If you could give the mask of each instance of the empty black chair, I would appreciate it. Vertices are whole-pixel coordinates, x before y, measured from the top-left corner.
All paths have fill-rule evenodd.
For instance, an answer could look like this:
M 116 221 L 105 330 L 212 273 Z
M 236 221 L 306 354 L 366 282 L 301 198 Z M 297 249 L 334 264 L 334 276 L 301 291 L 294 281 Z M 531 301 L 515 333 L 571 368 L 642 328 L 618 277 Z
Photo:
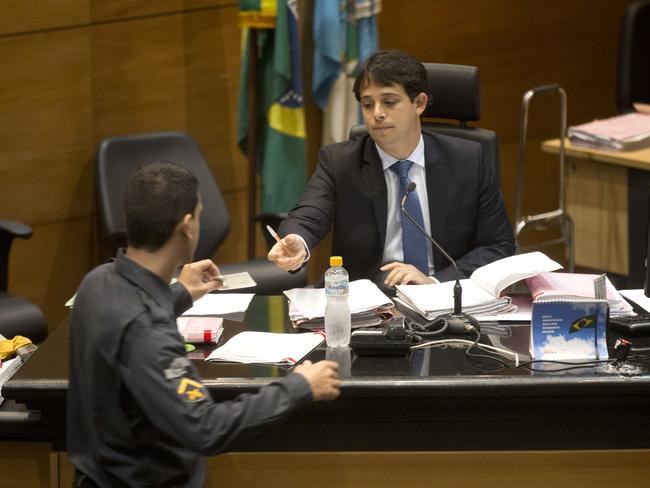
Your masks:
M 30 238 L 33 230 L 28 226 L 19 222 L 4 220 L 0 220 L 0 333 L 9 340 L 17 335 L 25 336 L 36 343 L 43 341 L 48 335 L 47 323 L 40 309 L 28 301 L 8 294 L 8 270 L 10 249 L 14 238 Z
M 495 132 L 481 128 L 468 126 L 467 122 L 477 122 L 480 118 L 480 89 L 478 68 L 473 66 L 433 63 L 423 63 L 427 73 L 427 92 L 430 98 L 428 107 L 424 110 L 422 127 L 424 131 L 440 133 L 471 140 L 478 142 L 482 145 L 483 151 L 494 172 L 496 181 L 499 182 L 500 168 L 499 143 Z M 365 126 L 356 126 L 351 129 L 350 138 L 357 137 L 366 133 Z M 434 122 L 429 119 L 451 119 L 456 123 Z
M 221 243 L 225 240 L 230 228 L 230 217 L 221 192 L 196 142 L 189 135 L 182 133 L 169 132 L 165 133 L 152 133 L 115 137 L 104 140 L 100 145 L 97 154 L 97 179 L 99 226 L 101 235 L 115 248 L 125 243 L 126 225 L 123 210 L 123 193 L 125 184 L 129 176 L 144 164 L 157 161 L 173 162 L 188 169 L 197 177 L 203 204 L 203 210 L 201 216 L 201 232 L 195 256 L 196 260 L 211 258 Z M 264 258 L 229 264 L 217 263 L 222 273 L 227 274 L 247 270 L 258 284 L 254 291 L 259 294 L 278 294 L 287 289 L 305 286 L 307 282 L 307 270 L 302 270 L 294 275 L 282 270 Z
M 642 0 L 629 5 L 626 8 L 621 27 L 618 62 L 617 93 L 617 102 L 620 113 L 633 111 L 633 102 L 650 103 L 650 0 Z

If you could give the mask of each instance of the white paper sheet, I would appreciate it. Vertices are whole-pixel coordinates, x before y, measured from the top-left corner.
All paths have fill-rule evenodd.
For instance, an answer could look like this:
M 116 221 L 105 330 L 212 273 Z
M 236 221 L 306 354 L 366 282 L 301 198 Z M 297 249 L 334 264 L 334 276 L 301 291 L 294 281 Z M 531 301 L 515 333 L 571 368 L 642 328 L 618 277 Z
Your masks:
M 229 294 L 208 294 L 194 302 L 193 306 L 182 315 L 215 315 L 219 316 L 246 311 L 254 295 L 251 293 L 231 293 Z

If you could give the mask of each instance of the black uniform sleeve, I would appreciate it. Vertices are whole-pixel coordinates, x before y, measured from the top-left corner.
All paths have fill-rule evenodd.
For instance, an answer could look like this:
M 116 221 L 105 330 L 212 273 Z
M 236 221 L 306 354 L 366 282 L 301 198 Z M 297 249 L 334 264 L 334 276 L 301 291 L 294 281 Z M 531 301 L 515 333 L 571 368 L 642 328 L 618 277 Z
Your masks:
M 190 293 L 187 290 L 180 282 L 176 282 L 170 286 L 174 297 L 174 311 L 177 318 L 179 316 L 187 310 L 192 307 L 193 303 Z
M 261 388 L 258 393 L 241 395 L 234 401 L 215 403 L 202 382 L 195 368 L 186 357 L 183 345 L 171 325 L 146 323 L 140 318 L 129 325 L 123 339 L 118 364 L 122 381 L 140 408 L 156 428 L 186 447 L 206 455 L 224 452 L 232 445 L 256 437 L 281 421 L 298 408 L 311 402 L 312 396 L 308 382 L 300 374 L 292 374 Z

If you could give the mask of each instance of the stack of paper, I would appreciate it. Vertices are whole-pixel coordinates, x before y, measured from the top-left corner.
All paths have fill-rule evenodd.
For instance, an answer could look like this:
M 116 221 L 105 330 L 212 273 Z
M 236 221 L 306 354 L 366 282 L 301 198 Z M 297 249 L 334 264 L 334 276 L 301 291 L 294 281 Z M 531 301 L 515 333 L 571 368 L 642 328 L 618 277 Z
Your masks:
M 503 290 L 518 281 L 546 271 L 551 271 L 563 267 L 540 252 L 532 252 L 504 258 L 481 267 L 474 271 L 469 279 L 460 280 L 462 291 L 462 308 L 464 312 L 481 315 L 492 315 L 506 312 L 512 310 L 510 297 L 501 296 Z M 398 285 L 397 301 L 408 309 L 414 311 L 429 321 L 440 315 L 452 312 L 454 307 L 453 289 L 455 281 L 426 285 Z
M 526 280 L 534 301 L 545 300 L 590 299 L 595 298 L 594 281 L 599 276 L 594 274 L 564 273 L 555 273 L 551 272 L 537 275 Z M 616 317 L 634 315 L 632 306 L 623 298 L 610 281 L 606 278 L 606 298 L 610 308 L 610 317 Z
M 384 320 L 392 316 L 393 302 L 370 280 L 365 279 L 350 282 L 349 289 L 348 302 L 351 314 L 352 328 L 364 327 L 378 325 Z M 324 329 L 324 318 L 326 301 L 324 288 L 296 288 L 284 292 L 290 302 L 289 307 L 289 316 L 295 326 L 312 329 Z
M 16 357 L 10 360 L 2 361 L 0 363 L 0 405 L 4 400 L 1 394 L 2 387 L 6 381 L 8 381 L 13 375 L 22 365 L 22 360 L 20 356 L 16 356 Z
M 420 285 L 397 285 L 397 296 L 402 304 L 416 312 L 427 320 L 430 321 L 443 314 L 452 312 L 454 305 L 453 289 L 455 281 L 434 284 Z M 501 313 L 509 310 L 511 301 L 509 297 L 496 297 L 479 286 L 469 279 L 460 280 L 462 291 L 462 311 L 471 314 L 484 314 L 484 315 Z
M 194 343 L 217 343 L 223 331 L 223 318 L 219 317 L 203 316 L 182 316 L 177 318 L 177 326 L 179 333 L 185 342 Z
M 313 332 L 291 334 L 245 331 L 234 336 L 224 345 L 216 349 L 207 357 L 205 361 L 219 361 L 262 364 L 287 365 L 291 366 L 297 363 L 312 350 L 323 342 L 325 334 Z
M 573 144 L 591 147 L 599 149 L 620 150 L 632 150 L 650 146 L 650 114 L 636 113 L 630 113 L 571 127 L 568 130 L 568 136 Z

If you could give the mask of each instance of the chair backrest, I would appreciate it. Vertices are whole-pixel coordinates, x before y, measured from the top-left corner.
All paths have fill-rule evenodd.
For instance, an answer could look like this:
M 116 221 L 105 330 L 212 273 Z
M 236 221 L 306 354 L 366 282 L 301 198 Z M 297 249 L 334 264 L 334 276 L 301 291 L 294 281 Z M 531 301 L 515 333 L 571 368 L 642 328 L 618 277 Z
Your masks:
M 626 8 L 621 27 L 618 62 L 617 91 L 617 105 L 621 113 L 633 111 L 633 102 L 650 103 L 650 0 L 642 0 L 629 5 Z
M 423 63 L 427 73 L 427 92 L 430 98 L 430 102 L 423 114 L 422 127 L 424 131 L 439 133 L 475 141 L 481 144 L 488 161 L 492 165 L 496 180 L 499 181 L 500 169 L 499 143 L 495 132 L 480 128 L 467 126 L 467 122 L 480 120 L 480 89 L 478 68 L 474 66 L 434 63 Z M 350 139 L 366 134 L 365 126 L 356 126 L 350 130 Z M 451 119 L 458 122 L 454 123 L 433 122 L 426 119 Z
M 125 184 L 131 174 L 144 164 L 152 162 L 173 162 L 191 171 L 199 181 L 199 190 L 203 203 L 200 237 L 194 259 L 203 259 L 211 257 L 221 243 L 225 240 L 230 228 L 229 214 L 220 190 L 197 144 L 188 134 L 169 132 L 167 133 L 152 133 L 122 136 L 105 139 L 100 145 L 96 156 L 97 170 L 98 215 L 101 235 L 113 245 L 126 237 L 126 226 L 124 214 L 123 197 Z

